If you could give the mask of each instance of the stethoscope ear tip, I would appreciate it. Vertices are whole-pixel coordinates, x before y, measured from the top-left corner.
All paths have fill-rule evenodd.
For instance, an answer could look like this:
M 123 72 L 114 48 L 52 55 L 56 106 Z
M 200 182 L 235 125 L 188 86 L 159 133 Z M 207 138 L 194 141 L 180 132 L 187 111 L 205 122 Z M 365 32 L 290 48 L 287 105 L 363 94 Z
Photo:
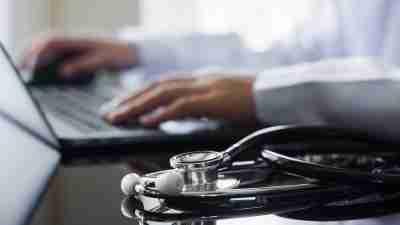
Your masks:
M 121 189 L 124 194 L 128 196 L 134 196 L 140 194 L 139 192 L 147 185 L 147 186 L 152 183 L 154 188 L 162 194 L 171 195 L 177 195 L 181 193 L 183 189 L 184 183 L 184 179 L 181 173 L 177 171 L 170 171 L 161 174 L 155 178 L 143 178 L 139 176 L 139 175 L 135 173 L 131 173 L 124 176 L 121 181 Z
M 136 195 L 138 194 L 135 189 L 136 186 L 140 184 L 141 180 L 141 178 L 138 174 L 134 173 L 129 173 L 122 178 L 121 183 L 121 189 L 124 194 L 128 196 Z
M 170 195 L 178 195 L 183 191 L 184 181 L 182 174 L 177 171 L 170 171 L 170 172 L 162 174 L 155 180 L 155 184 L 156 188 L 160 193 Z

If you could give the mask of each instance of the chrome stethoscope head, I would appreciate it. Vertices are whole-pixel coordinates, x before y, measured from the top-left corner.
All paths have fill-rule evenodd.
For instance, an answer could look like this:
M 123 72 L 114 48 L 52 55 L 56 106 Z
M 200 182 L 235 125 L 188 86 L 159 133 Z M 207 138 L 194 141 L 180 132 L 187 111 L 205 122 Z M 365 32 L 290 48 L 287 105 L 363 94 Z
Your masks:
M 170 165 L 174 170 L 165 171 L 149 174 L 142 178 L 135 174 L 129 174 L 122 179 L 121 183 L 121 187 L 124 193 L 128 195 L 134 195 L 142 193 L 147 187 L 160 187 L 156 189 L 161 193 L 170 193 L 175 194 L 185 192 L 192 192 L 213 191 L 217 189 L 218 173 L 218 169 L 229 165 L 234 159 L 237 154 L 244 151 L 255 147 L 264 139 L 266 135 L 274 131 L 278 131 L 286 127 L 276 127 L 261 130 L 253 133 L 241 140 L 224 151 L 220 152 L 214 151 L 196 151 L 184 153 L 173 156 L 170 160 Z
M 173 156 L 170 160 L 170 164 L 172 168 L 177 169 L 181 173 L 183 177 L 184 183 L 183 191 L 208 191 L 212 190 L 216 188 L 216 183 L 218 176 L 218 169 L 222 161 L 224 156 L 222 152 L 210 151 L 195 151 L 191 152 L 185 153 Z
M 187 170 L 186 169 L 196 170 L 197 169 L 211 168 L 218 167 L 220 164 L 223 158 L 223 154 L 222 152 L 210 151 L 192 151 L 194 152 L 189 152 L 176 155 L 170 158 L 170 165 L 174 168 Z
M 307 138 L 323 138 L 331 140 L 347 140 L 355 142 L 373 143 L 377 141 L 372 137 L 349 130 L 334 128 L 311 126 L 300 127 L 292 126 L 277 126 L 259 130 L 245 137 L 227 149 L 221 152 L 213 151 L 198 151 L 183 153 L 175 156 L 170 159 L 170 165 L 175 169 L 166 171 L 160 171 L 156 173 L 148 174 L 141 178 L 136 175 L 131 175 L 122 180 L 121 184 L 124 193 L 142 194 L 143 193 L 151 195 L 152 191 L 158 191 L 158 193 L 167 193 L 171 195 L 178 195 L 184 192 L 198 192 L 213 191 L 217 188 L 218 176 L 219 172 L 231 169 L 234 164 L 233 162 L 241 152 L 253 149 L 257 149 L 261 150 L 260 158 L 268 164 L 272 165 L 280 170 L 301 176 L 320 180 L 331 181 L 354 185 L 355 180 L 362 184 L 380 184 L 384 183 L 396 185 L 400 183 L 400 175 L 394 174 L 377 173 L 353 171 L 346 168 L 340 169 L 327 165 L 321 165 L 290 157 L 265 149 L 265 144 L 270 144 L 278 140 L 290 141 L 294 137 L 303 140 Z
M 196 151 L 180 154 L 175 156 L 170 159 L 170 166 L 181 171 L 184 178 L 185 184 L 187 187 L 198 188 L 201 190 L 202 186 L 216 183 L 219 168 L 229 165 L 239 153 L 257 146 L 264 141 L 265 137 L 270 133 L 279 131 L 286 128 L 284 125 L 279 127 L 269 128 L 257 131 L 247 136 L 227 149 L 221 152 L 213 151 Z

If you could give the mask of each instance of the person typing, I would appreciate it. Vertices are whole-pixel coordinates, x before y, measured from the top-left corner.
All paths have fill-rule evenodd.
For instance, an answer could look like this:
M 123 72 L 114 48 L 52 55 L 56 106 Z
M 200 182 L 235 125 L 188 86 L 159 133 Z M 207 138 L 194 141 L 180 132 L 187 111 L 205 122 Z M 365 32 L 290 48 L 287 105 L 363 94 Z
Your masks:
M 149 75 L 160 74 L 161 80 L 134 94 L 117 101 L 115 109 L 105 113 L 104 118 L 111 123 L 117 124 L 132 119 L 138 119 L 144 125 L 152 126 L 167 120 L 188 117 L 206 117 L 227 120 L 240 124 L 259 123 L 266 125 L 291 124 L 323 124 L 340 126 L 367 131 L 377 135 L 398 140 L 399 136 L 400 107 L 399 64 L 399 20 L 400 2 L 392 0 L 377 1 L 338 0 L 324 2 L 315 12 L 312 21 L 292 34 L 287 40 L 281 40 L 264 52 L 258 53 L 244 48 L 238 36 L 234 34 L 219 35 L 193 34 L 183 36 L 165 37 L 129 42 L 114 40 L 88 39 L 59 37 L 44 39 L 34 42 L 26 52 L 21 67 L 26 68 L 33 68 L 34 64 L 44 58 L 72 50 L 78 53 L 75 58 L 64 62 L 59 71 L 63 79 L 71 79 L 82 72 L 91 72 L 101 69 L 118 70 L 140 66 L 146 70 Z M 379 219 L 356 221 L 352 224 L 391 224 L 398 220 L 398 216 L 390 216 Z M 209 66 L 217 66 L 225 69 L 200 75 L 195 72 L 172 72 L 176 71 L 194 71 Z
M 118 124 L 137 117 L 143 125 L 154 126 L 166 120 L 189 117 L 206 117 L 227 120 L 240 124 L 259 123 L 271 125 L 287 123 L 309 123 L 345 125 L 357 128 L 375 130 L 376 125 L 382 127 L 381 133 L 394 135 L 398 132 L 392 121 L 397 121 L 397 107 L 395 103 L 398 96 L 396 67 L 398 63 L 396 38 L 399 32 L 395 12 L 400 9 L 400 4 L 395 1 L 370 2 L 361 4 L 357 1 L 326 1 L 315 15 L 312 26 L 307 24 L 288 41 L 284 40 L 261 53 L 256 53 L 244 48 L 239 38 L 234 34 L 218 35 L 195 34 L 144 40 L 132 42 L 57 37 L 36 41 L 26 53 L 22 65 L 23 69 L 32 67 L 34 59 L 47 57 L 67 51 L 79 52 L 75 59 L 66 61 L 60 69 L 60 74 L 66 79 L 71 79 L 81 72 L 88 72 L 100 69 L 112 69 L 131 68 L 138 66 L 145 68 L 149 74 L 161 74 L 160 77 L 176 77 L 159 81 L 141 91 L 120 100 L 115 109 L 103 114 L 110 123 Z M 170 71 L 195 71 L 199 68 L 216 65 L 226 70 L 210 72 L 197 77 L 195 72 L 176 73 Z M 314 19 L 324 17 L 327 12 L 330 19 Z M 356 37 L 352 34 L 358 34 L 356 44 L 352 44 Z M 384 25 L 389 29 L 383 30 L 379 29 Z M 367 58 L 352 58 L 361 55 Z M 369 26 L 359 26 L 366 22 Z

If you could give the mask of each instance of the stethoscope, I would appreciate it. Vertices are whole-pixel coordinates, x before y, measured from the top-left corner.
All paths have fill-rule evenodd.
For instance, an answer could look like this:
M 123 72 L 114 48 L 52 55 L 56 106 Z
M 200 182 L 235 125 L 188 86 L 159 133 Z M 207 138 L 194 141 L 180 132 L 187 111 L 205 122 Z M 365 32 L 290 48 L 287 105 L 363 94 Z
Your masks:
M 181 153 L 170 158 L 170 164 L 173 169 L 150 173 L 141 177 L 134 173 L 126 175 L 121 182 L 121 189 L 126 195 L 138 198 L 152 198 L 177 209 L 193 211 L 213 207 L 213 210 L 228 210 L 253 207 L 254 203 L 275 206 L 284 199 L 291 206 L 304 205 L 308 203 L 326 204 L 341 199 L 351 199 L 373 192 L 386 192 L 400 184 L 400 175 L 392 155 L 386 158 L 372 154 L 372 152 L 396 152 L 390 146 L 369 135 L 345 129 L 333 128 L 318 126 L 279 126 L 263 129 L 255 132 L 242 139 L 224 151 L 197 151 Z M 347 147 L 356 149 L 361 144 L 367 143 L 367 148 L 362 148 L 357 157 L 358 163 L 369 165 L 361 169 L 348 168 L 342 165 L 333 165 L 322 160 L 311 161 L 304 158 L 294 157 L 271 150 L 268 145 L 272 143 L 280 142 L 284 144 L 296 141 L 311 140 L 348 140 Z M 267 179 L 272 174 L 277 172 L 304 178 L 307 182 L 289 185 L 281 185 L 273 187 L 251 185 Z M 238 161 L 239 155 L 255 149 L 258 154 L 251 161 Z M 317 151 L 325 154 L 323 147 Z M 331 158 L 338 159 L 334 153 Z M 389 169 L 388 164 L 392 165 Z M 245 179 L 249 177 L 253 179 Z
M 143 202 L 132 196 L 124 198 L 121 203 L 121 214 L 127 218 L 136 220 L 140 224 L 158 224 L 162 223 L 173 224 L 214 224 L 219 220 L 274 214 L 278 216 L 294 220 L 320 221 L 337 221 L 374 218 L 392 214 L 396 214 L 400 213 L 400 207 L 398 203 L 400 199 L 400 192 L 393 193 L 370 193 L 348 201 L 338 200 L 326 205 L 320 205 L 316 206 L 308 205 L 280 208 L 276 207 L 272 209 L 261 204 L 254 204 L 253 207 L 243 208 L 236 208 L 229 211 L 211 210 L 207 212 L 178 212 L 172 208 L 170 211 L 165 210 L 161 212 L 154 210 L 146 210 L 143 205 Z

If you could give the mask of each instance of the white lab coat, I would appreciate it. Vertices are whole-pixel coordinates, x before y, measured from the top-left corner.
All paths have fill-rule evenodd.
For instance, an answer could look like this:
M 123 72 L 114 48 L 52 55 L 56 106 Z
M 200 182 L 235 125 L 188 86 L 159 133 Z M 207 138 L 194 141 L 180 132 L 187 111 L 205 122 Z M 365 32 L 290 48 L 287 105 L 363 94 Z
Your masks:
M 142 66 L 151 74 L 175 70 L 195 70 L 203 67 L 216 66 L 232 69 L 251 70 L 257 77 L 253 88 L 258 118 L 265 123 L 271 125 L 291 123 L 312 124 L 333 124 L 366 130 L 375 134 L 400 140 L 400 73 L 397 68 L 400 64 L 400 0 L 321 0 L 321 6 L 303 28 L 297 29 L 285 40 L 280 41 L 266 51 L 257 53 L 243 47 L 239 37 L 235 34 L 217 35 L 195 34 L 180 36 L 148 39 L 137 42 Z M 351 221 L 339 224 L 398 224 L 400 217 L 395 215 L 379 219 Z M 305 224 L 319 224 L 306 222 Z M 262 29 L 262 20 L 259 27 Z
M 240 39 L 236 34 L 210 35 L 197 33 L 181 36 L 158 37 L 137 41 L 141 63 L 148 73 L 155 74 L 177 70 L 195 70 L 205 67 L 216 66 L 232 70 L 237 69 L 253 72 L 257 77 L 254 87 L 254 96 L 258 118 L 266 124 L 272 125 L 292 123 L 311 124 L 332 124 L 367 130 L 386 137 L 400 138 L 400 91 L 397 80 L 400 73 L 396 72 L 400 62 L 400 1 L 395 0 L 323 0 L 315 13 L 304 27 L 296 29 L 286 40 L 282 40 L 263 52 L 254 52 L 244 47 Z

